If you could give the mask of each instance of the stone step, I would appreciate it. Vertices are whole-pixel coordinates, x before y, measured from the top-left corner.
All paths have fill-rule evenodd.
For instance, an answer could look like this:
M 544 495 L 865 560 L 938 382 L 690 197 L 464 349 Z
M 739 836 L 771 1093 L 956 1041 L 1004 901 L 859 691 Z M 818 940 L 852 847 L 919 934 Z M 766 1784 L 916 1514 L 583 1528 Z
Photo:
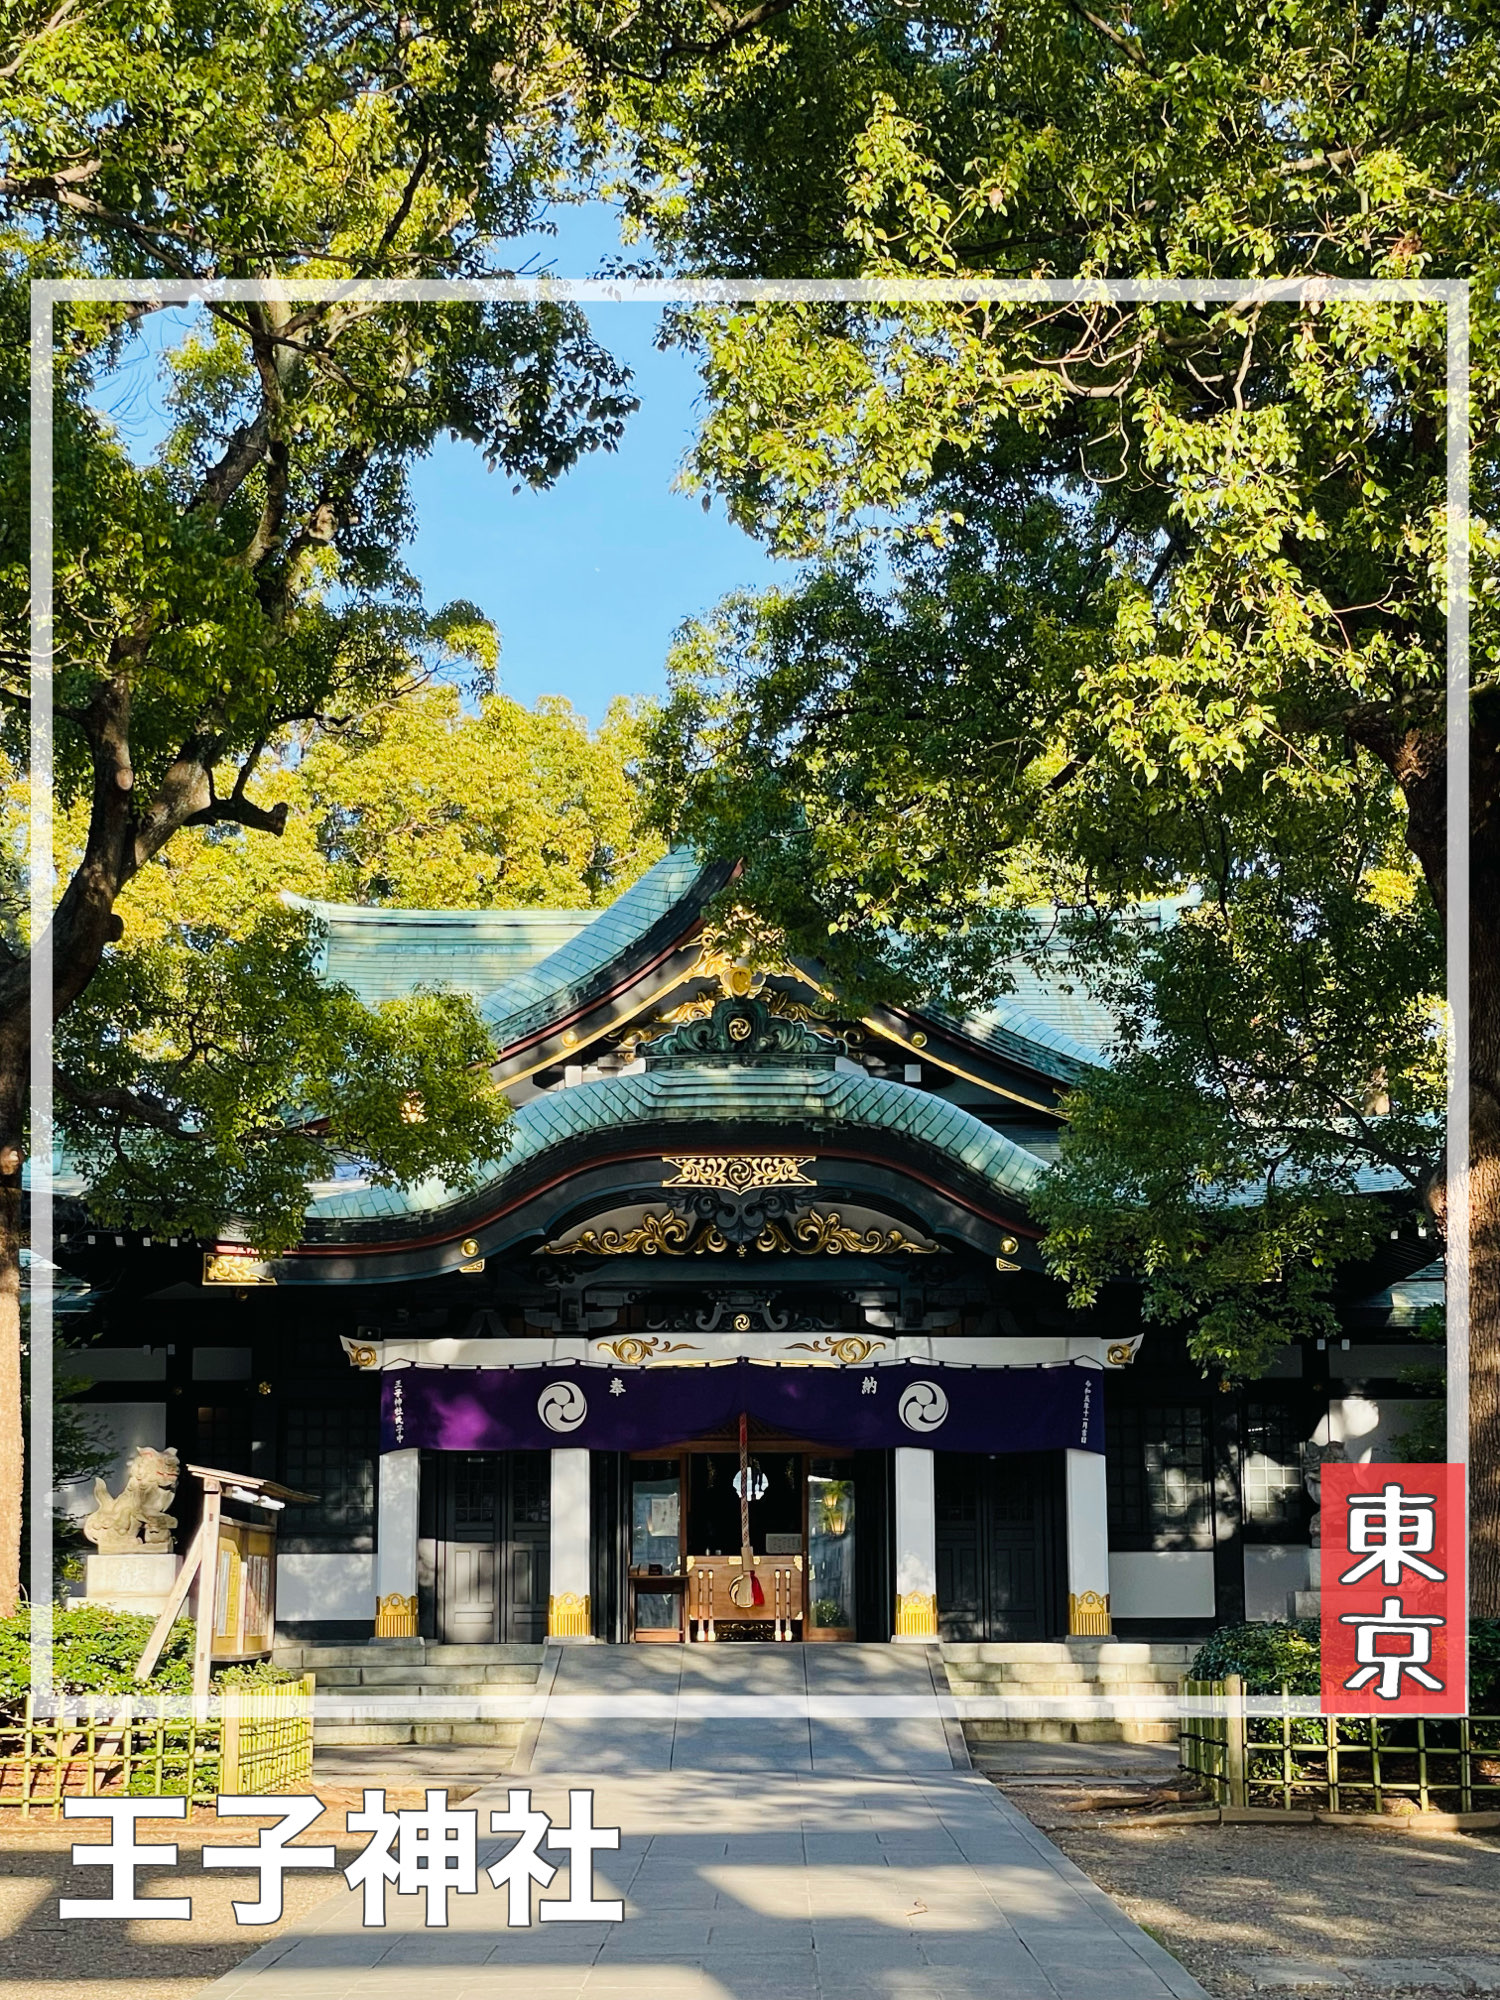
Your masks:
M 397 1664 L 336 1665 L 315 1669 L 318 1689 L 328 1691 L 362 1688 L 390 1692 L 428 1688 L 434 1692 L 494 1688 L 534 1688 L 538 1678 L 537 1668 L 526 1663 L 476 1664 L 431 1664 L 416 1661 Z
M 1058 1700 L 1077 1701 L 1100 1701 L 1151 1700 L 1164 1703 L 1176 1701 L 1180 1692 L 1176 1685 L 1158 1682 L 1112 1683 L 1106 1686 L 1065 1683 L 1031 1683 L 1023 1685 L 971 1684 L 950 1681 L 950 1693 L 959 1698 L 978 1700 L 1001 1700 L 1011 1703 L 1041 1704 Z
M 1106 1660 L 1113 1664 L 1135 1664 L 1146 1662 L 1185 1668 L 1199 1650 L 1197 1642 L 1163 1641 L 1127 1641 L 1104 1637 L 1076 1637 L 1050 1642 L 992 1641 L 944 1642 L 940 1650 L 945 1660 L 969 1664 L 980 1660 L 986 1663 L 1050 1663 L 1066 1661 L 1089 1663 Z
M 277 1644 L 273 1656 L 277 1664 L 304 1670 L 363 1666 L 404 1666 L 415 1663 L 439 1666 L 524 1665 L 539 1673 L 545 1650 L 542 1645 L 499 1644 L 489 1645 L 463 1645 L 432 1642 L 418 1638 L 359 1642 L 355 1644 L 327 1645 L 295 1643 Z
M 1178 1683 L 1183 1677 L 1176 1666 L 1154 1661 L 1112 1662 L 1095 1665 L 1079 1662 L 992 1662 L 944 1661 L 949 1680 L 1022 1684 L 1034 1681 L 1069 1681 L 1081 1684 L 1106 1684 L 1119 1681 L 1148 1679 Z
M 1118 1719 L 1013 1718 L 963 1722 L 964 1739 L 973 1750 L 986 1743 L 1016 1741 L 1067 1742 L 1175 1743 L 1178 1739 L 1177 1723 Z
M 386 1747 L 452 1744 L 515 1749 L 525 1726 L 522 1719 L 497 1718 L 480 1720 L 466 1719 L 426 1723 L 414 1720 L 373 1723 L 318 1721 L 314 1733 L 314 1750 L 341 1747 Z

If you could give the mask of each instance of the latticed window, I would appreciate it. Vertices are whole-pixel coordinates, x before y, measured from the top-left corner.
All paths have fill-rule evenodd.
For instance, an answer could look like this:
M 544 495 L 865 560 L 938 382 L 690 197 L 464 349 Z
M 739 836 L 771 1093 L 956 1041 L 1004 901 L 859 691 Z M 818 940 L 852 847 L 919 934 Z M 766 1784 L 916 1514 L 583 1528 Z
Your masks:
M 545 1526 L 550 1522 L 550 1489 L 551 1467 L 550 1454 L 543 1452 L 516 1454 L 513 1460 L 512 1513 L 515 1524 Z
M 1205 1549 L 1213 1547 L 1212 1440 L 1207 1410 L 1195 1404 L 1159 1404 L 1114 1407 L 1109 1411 L 1107 1469 L 1111 1545 L 1124 1549 Z
M 250 1471 L 251 1445 L 251 1428 L 248 1410 L 239 1402 L 231 1404 L 196 1406 L 194 1462 L 221 1470 L 243 1472 Z
M 379 1423 L 374 1405 L 330 1404 L 294 1406 L 286 1411 L 283 1454 L 284 1484 L 319 1496 L 313 1503 L 287 1506 L 283 1536 L 338 1548 L 369 1549 L 374 1546 Z
M 1294 1412 L 1281 1405 L 1251 1402 L 1247 1405 L 1243 1457 L 1244 1516 L 1246 1523 L 1270 1528 L 1301 1529 L 1305 1511 L 1301 1462 L 1302 1423 Z

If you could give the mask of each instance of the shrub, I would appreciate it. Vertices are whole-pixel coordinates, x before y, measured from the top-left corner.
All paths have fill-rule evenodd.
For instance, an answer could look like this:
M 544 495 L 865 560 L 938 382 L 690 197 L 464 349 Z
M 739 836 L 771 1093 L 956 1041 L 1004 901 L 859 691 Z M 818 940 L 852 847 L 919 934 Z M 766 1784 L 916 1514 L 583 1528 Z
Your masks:
M 1248 1694 L 1275 1694 L 1285 1685 L 1294 1695 L 1319 1693 L 1321 1660 L 1319 1620 L 1306 1619 L 1281 1622 L 1252 1622 L 1226 1627 L 1214 1633 L 1200 1648 L 1189 1670 L 1192 1678 L 1221 1679 L 1230 1674 L 1240 1674 Z M 1471 1621 L 1469 1656 L 1470 1679 L 1469 1704 L 1471 1714 L 1500 1714 L 1500 1619 L 1478 1619 Z
M 1294 1694 L 1318 1693 L 1320 1684 L 1320 1625 L 1315 1618 L 1280 1622 L 1251 1622 L 1220 1628 L 1200 1648 L 1189 1671 L 1192 1678 L 1221 1679 L 1232 1673 L 1242 1676 L 1247 1693 L 1277 1693 L 1284 1684 Z
M 174 1624 L 149 1682 L 142 1690 L 133 1673 L 156 1621 L 149 1616 L 117 1612 L 100 1605 L 84 1604 L 54 1610 L 54 1678 L 60 1695 L 132 1693 L 183 1694 L 191 1693 L 194 1640 L 194 1622 L 184 1617 Z M 10 1619 L 0 1621 L 0 1714 L 20 1716 L 30 1684 L 30 1606 L 21 1606 Z M 295 1677 L 267 1661 L 219 1669 L 214 1677 L 221 1682 L 256 1685 Z

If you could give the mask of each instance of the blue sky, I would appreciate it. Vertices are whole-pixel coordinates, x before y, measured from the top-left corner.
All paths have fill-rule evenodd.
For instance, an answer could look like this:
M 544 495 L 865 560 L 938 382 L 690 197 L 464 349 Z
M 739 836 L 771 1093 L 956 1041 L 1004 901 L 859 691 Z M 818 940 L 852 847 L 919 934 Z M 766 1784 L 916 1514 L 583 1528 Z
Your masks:
M 445 441 L 417 471 L 413 483 L 422 522 L 411 559 L 432 604 L 469 596 L 495 621 L 502 634 L 501 685 L 506 692 L 529 705 L 541 694 L 563 693 L 597 722 L 615 693 L 660 693 L 670 636 L 685 617 L 706 611 L 729 589 L 768 582 L 772 566 L 760 547 L 727 522 L 719 505 L 705 515 L 699 498 L 670 490 L 693 435 L 697 374 L 685 354 L 654 352 L 655 308 L 617 304 L 589 314 L 600 341 L 631 367 L 641 404 L 617 453 L 594 453 L 547 492 L 514 494 L 503 474 L 487 474 L 476 451 Z
M 591 454 L 548 492 L 515 494 L 503 473 L 489 474 L 473 448 L 444 440 L 413 475 L 420 524 L 410 557 L 430 605 L 471 598 L 501 629 L 501 690 L 529 706 L 544 694 L 563 694 L 597 724 L 615 694 L 660 694 L 671 635 L 685 618 L 707 611 L 729 590 L 770 582 L 774 567 L 759 546 L 727 522 L 720 505 L 705 514 L 700 498 L 671 491 L 694 432 L 700 384 L 690 357 L 678 350 L 660 354 L 652 345 L 660 313 L 647 305 L 613 305 L 589 310 L 597 335 L 631 369 L 640 405 L 617 452 Z M 612 216 L 600 206 L 555 210 L 557 233 L 506 246 L 505 258 L 526 275 L 544 267 L 559 277 L 593 277 L 607 258 L 621 254 Z M 150 352 L 181 333 L 189 315 L 161 314 L 104 402 L 133 451 L 148 452 L 161 436 L 162 416 Z

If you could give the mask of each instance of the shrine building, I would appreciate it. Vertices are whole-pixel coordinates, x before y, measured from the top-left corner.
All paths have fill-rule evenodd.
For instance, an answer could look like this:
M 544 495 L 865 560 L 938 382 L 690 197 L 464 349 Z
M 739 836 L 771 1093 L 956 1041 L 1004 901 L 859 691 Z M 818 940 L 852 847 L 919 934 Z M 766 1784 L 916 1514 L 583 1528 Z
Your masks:
M 1393 1204 L 1380 1258 L 1340 1280 L 1341 1339 L 1289 1347 L 1260 1380 L 1223 1388 L 1190 1361 L 1182 1334 L 1142 1324 L 1138 1289 L 1121 1283 L 1078 1312 L 1046 1270 L 1030 1199 L 1057 1153 L 1065 1092 L 1108 1058 L 1109 1018 L 1067 980 L 1016 967 L 1014 990 L 980 1014 L 884 1006 L 852 1019 L 812 965 L 734 963 L 705 941 L 705 911 L 734 873 L 676 851 L 604 910 L 416 911 L 321 905 L 326 973 L 371 1003 L 438 982 L 474 995 L 498 1050 L 492 1070 L 514 1108 L 507 1149 L 469 1192 L 388 1190 L 350 1177 L 312 1188 L 302 1242 L 268 1262 L 239 1242 L 155 1241 L 103 1231 L 74 1193 L 59 1204 L 59 1260 L 73 1287 L 58 1327 L 86 1331 L 66 1365 L 121 1448 L 175 1445 L 185 1462 L 239 1468 L 319 1497 L 281 1517 L 278 1629 L 312 1642 L 418 1635 L 458 1643 L 1058 1639 L 1073 1634 L 1187 1639 L 1242 1617 L 1284 1617 L 1315 1580 L 1306 1453 L 1341 1442 L 1352 1458 L 1386 1457 L 1421 1399 L 1400 1371 L 1435 1354 L 1412 1331 L 1441 1288 L 1408 1207 Z

